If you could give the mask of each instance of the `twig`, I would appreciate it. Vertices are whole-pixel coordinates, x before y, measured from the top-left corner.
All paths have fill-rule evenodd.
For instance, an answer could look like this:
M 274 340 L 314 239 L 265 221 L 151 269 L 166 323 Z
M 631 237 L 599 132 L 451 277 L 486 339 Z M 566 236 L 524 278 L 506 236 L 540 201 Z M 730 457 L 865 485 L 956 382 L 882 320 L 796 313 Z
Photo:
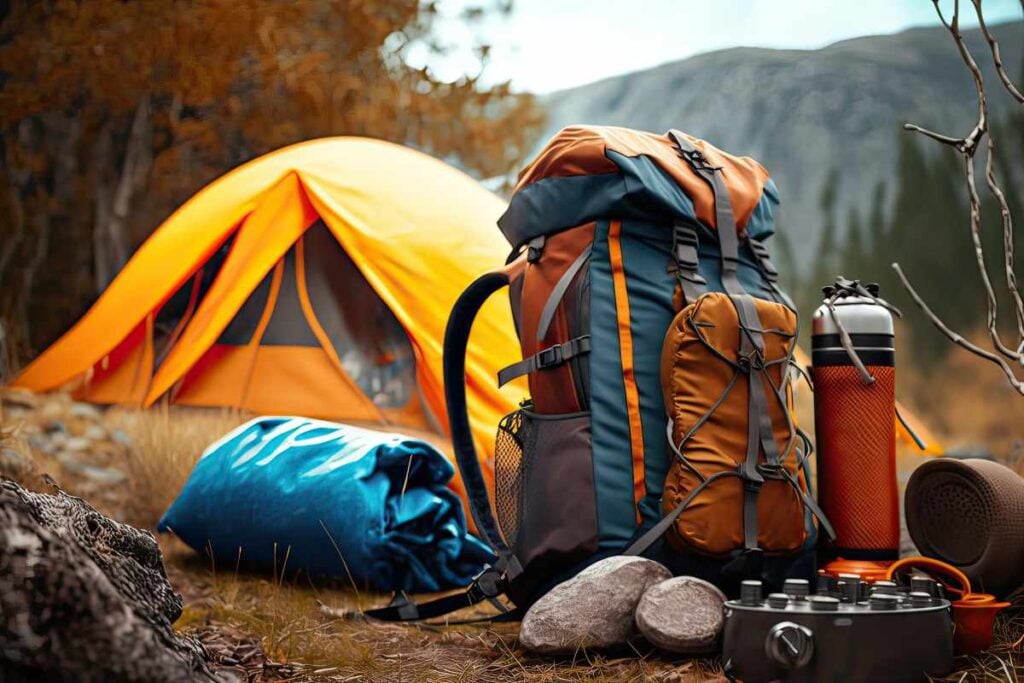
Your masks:
M 1018 90 L 1009 77 L 1006 72 L 1002 60 L 998 43 L 990 31 L 985 21 L 982 10 L 981 4 L 981 0 L 972 0 L 983 36 L 988 44 L 996 71 L 1000 79 L 1007 90 L 1018 103 L 1024 104 L 1024 95 Z M 1022 9 L 1024 9 L 1024 0 L 1022 0 Z
M 967 341 L 948 327 L 927 305 L 897 264 L 892 264 L 904 287 L 935 327 L 954 343 L 974 354 L 998 365 L 1018 392 L 1024 394 L 1024 381 L 1019 378 L 1007 360 L 1024 365 L 1024 303 L 1014 272 L 1015 250 L 1012 219 L 1005 195 L 998 183 L 993 168 L 995 142 L 989 130 L 986 94 L 981 70 L 966 44 L 960 29 L 960 1 L 955 0 L 952 16 L 947 20 L 938 0 L 932 0 L 938 18 L 954 40 L 962 60 L 972 76 L 977 96 L 977 121 L 967 136 L 959 138 L 936 132 L 911 123 L 904 124 L 904 128 L 954 148 L 962 156 L 970 207 L 969 225 L 977 270 L 985 291 L 986 303 L 986 325 L 994 352 Z M 988 271 L 981 233 L 982 227 L 981 204 L 975 177 L 975 155 L 986 135 L 985 181 L 988 189 L 999 205 L 1003 238 L 1003 262 L 1005 282 L 1014 310 L 1017 338 L 1014 349 L 1004 343 L 998 327 L 998 299 Z M 980 27 L 988 44 L 996 70 L 1003 84 L 1017 102 L 1024 104 L 1024 98 L 1005 73 L 998 44 L 984 20 L 980 0 L 970 0 L 978 17 Z
M 1010 367 L 1003 358 L 970 342 L 949 328 L 931 309 L 909 281 L 898 263 L 893 263 L 892 266 L 905 288 L 919 308 L 923 311 L 935 327 L 954 343 L 970 352 L 999 365 L 1003 370 L 1011 384 L 1019 393 L 1024 394 L 1024 383 L 1017 378 Z

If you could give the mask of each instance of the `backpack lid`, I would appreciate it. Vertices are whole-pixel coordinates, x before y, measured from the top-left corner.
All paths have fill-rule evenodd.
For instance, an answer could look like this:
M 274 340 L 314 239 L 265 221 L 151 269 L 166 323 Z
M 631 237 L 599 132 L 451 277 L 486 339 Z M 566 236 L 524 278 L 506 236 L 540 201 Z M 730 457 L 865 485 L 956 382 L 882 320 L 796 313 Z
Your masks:
M 693 171 L 668 136 L 617 127 L 580 125 L 564 128 L 552 138 L 532 163 L 522 170 L 508 209 L 499 221 L 499 227 L 515 248 L 534 238 L 602 217 L 697 221 L 711 228 L 715 227 L 714 196 L 708 184 Z M 736 219 L 737 230 L 742 231 L 755 213 L 767 213 L 751 225 L 751 237 L 762 238 L 771 233 L 772 207 L 778 203 L 777 192 L 764 167 L 752 158 L 733 156 L 704 141 L 687 135 L 688 139 L 704 154 L 710 165 L 720 168 L 726 183 Z

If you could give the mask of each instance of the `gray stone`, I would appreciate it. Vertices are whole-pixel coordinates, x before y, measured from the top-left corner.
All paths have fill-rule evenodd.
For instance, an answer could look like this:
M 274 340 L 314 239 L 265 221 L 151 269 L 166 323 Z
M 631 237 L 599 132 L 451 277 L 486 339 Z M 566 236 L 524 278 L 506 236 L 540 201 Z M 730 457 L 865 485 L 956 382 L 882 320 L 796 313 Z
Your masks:
M 114 441 L 123 446 L 130 447 L 132 446 L 132 438 L 122 429 L 117 429 L 112 432 L 111 436 Z
M 633 615 L 639 600 L 648 588 L 671 577 L 670 571 L 657 562 L 637 557 L 614 556 L 595 563 L 574 577 L 556 586 L 533 605 L 523 619 L 519 636 L 521 644 L 528 650 L 545 654 L 571 654 L 580 649 L 609 647 L 625 643 L 635 632 Z
M 99 441 L 107 438 L 107 431 L 99 424 L 92 424 L 87 427 L 83 435 L 84 437 L 93 441 Z
M 68 439 L 63 445 L 64 448 L 70 451 L 85 451 L 90 450 L 92 446 L 92 442 L 89 438 L 82 436 L 77 436 Z
M 182 614 L 182 599 L 167 582 L 160 548 L 151 534 L 106 518 L 82 500 L 62 493 L 53 495 L 31 493 L 12 481 L 0 481 L 0 615 L 0 680 L 78 681 L 84 683 L 119 681 L 179 682 L 215 680 L 205 648 L 195 638 L 177 634 L 171 625 Z
M 691 655 L 704 654 L 716 651 L 724 620 L 723 605 L 726 598 L 718 588 L 702 579 L 684 576 L 670 579 L 652 586 L 641 597 L 635 613 L 635 622 L 641 634 L 654 645 L 668 652 Z
M 94 420 L 98 420 L 103 416 L 99 409 L 92 405 L 87 403 L 77 402 L 73 402 L 70 408 L 71 415 L 80 418 Z

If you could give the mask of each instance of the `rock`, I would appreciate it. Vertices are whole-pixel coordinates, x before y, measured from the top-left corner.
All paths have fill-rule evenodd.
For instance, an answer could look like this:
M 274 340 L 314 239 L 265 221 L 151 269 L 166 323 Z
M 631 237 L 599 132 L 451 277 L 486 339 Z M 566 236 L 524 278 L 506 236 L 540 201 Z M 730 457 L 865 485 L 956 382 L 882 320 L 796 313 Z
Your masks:
M 648 588 L 671 577 L 670 571 L 657 562 L 637 557 L 614 556 L 595 563 L 574 577 L 554 587 L 529 609 L 522 622 L 519 638 L 524 647 L 535 652 L 547 654 L 571 654 L 582 648 L 601 648 L 624 644 L 635 631 L 633 614 L 641 597 Z
M 99 484 L 112 486 L 122 482 L 126 477 L 125 473 L 117 468 L 103 467 L 80 461 L 70 453 L 62 451 L 56 456 L 62 467 L 73 474 L 83 477 Z
M 34 463 L 31 458 L 15 449 L 6 447 L 0 447 L 0 476 L 6 477 L 19 480 L 35 472 L 36 468 Z
M 70 411 L 71 415 L 81 418 L 97 421 L 101 419 L 102 415 L 99 409 L 89 403 L 75 402 L 71 404 Z
M 37 394 L 26 389 L 10 388 L 6 388 L 0 398 L 0 405 L 6 408 L 14 407 L 19 408 L 32 409 L 38 407 L 40 400 Z
M 107 431 L 99 424 L 90 424 L 85 430 L 83 434 L 84 437 L 93 441 L 99 441 L 107 438 Z
M 114 442 L 126 447 L 132 447 L 132 438 L 122 429 L 117 429 L 112 432 L 111 436 Z
M 79 452 L 82 451 L 89 451 L 93 441 L 85 437 L 71 437 L 64 442 L 63 446 L 66 450 Z
M 49 434 L 59 433 L 63 434 L 67 432 L 67 428 L 65 422 L 59 419 L 49 419 L 43 425 L 44 431 Z
M 0 680 L 149 681 L 214 681 L 205 648 L 194 638 L 177 635 L 171 625 L 182 613 L 182 600 L 167 581 L 160 550 L 152 535 L 106 518 L 82 500 L 62 493 L 52 495 L 31 493 L 9 480 L 0 482 L 0 615 Z
M 641 634 L 654 645 L 668 652 L 691 655 L 706 654 L 715 651 L 724 620 L 723 607 L 726 597 L 717 587 L 703 580 L 692 577 L 682 576 L 658 583 L 647 590 L 640 600 L 635 613 L 635 622 Z

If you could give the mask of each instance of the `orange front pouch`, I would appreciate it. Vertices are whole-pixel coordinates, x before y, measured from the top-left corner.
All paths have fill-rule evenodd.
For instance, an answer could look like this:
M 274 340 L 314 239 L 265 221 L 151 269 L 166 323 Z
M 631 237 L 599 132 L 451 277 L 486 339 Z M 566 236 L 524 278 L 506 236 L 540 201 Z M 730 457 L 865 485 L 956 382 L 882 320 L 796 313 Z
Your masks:
M 748 374 L 739 369 L 740 326 L 735 306 L 726 293 L 707 293 L 679 312 L 667 331 L 661 362 L 661 379 L 672 441 L 677 446 L 665 480 L 663 510 L 667 515 L 707 479 L 722 471 L 735 471 L 747 458 L 749 390 L 764 391 L 781 464 L 804 492 L 807 485 L 798 465 L 798 440 L 785 398 L 788 363 L 795 340 L 797 321 L 794 312 L 781 304 L 754 299 L 764 338 L 764 373 L 753 371 Z M 668 536 L 675 550 L 723 558 L 744 547 L 743 528 L 744 487 L 740 477 L 723 476 L 706 485 L 679 516 Z M 768 555 L 788 555 L 800 550 L 807 537 L 804 506 L 792 482 L 781 479 L 767 479 L 758 496 L 758 546 Z M 765 463 L 764 451 L 759 451 L 759 463 Z

